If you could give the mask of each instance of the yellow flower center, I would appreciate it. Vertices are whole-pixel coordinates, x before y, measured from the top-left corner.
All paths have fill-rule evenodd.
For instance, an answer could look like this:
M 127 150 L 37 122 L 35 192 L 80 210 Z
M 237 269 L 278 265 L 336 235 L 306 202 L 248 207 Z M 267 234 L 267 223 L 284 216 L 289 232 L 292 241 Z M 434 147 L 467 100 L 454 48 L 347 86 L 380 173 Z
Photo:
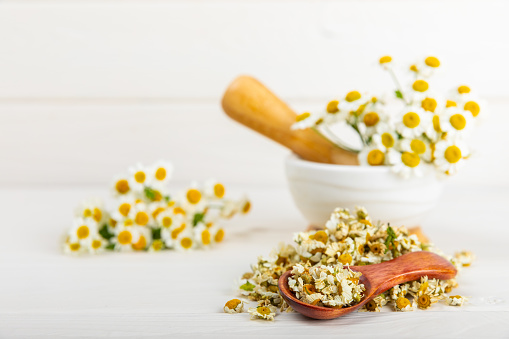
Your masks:
M 173 211 L 175 214 L 179 214 L 186 215 L 186 213 L 184 209 L 180 207 L 175 207 Z
M 409 69 L 414 72 L 418 72 L 418 69 L 416 65 L 411 65 Z
M 383 165 L 385 158 L 385 156 L 383 152 L 377 149 L 370 151 L 367 156 L 367 160 L 368 164 L 372 166 L 376 166 Z
M 302 121 L 308 118 L 311 114 L 309 112 L 305 112 L 305 113 L 300 114 L 296 116 L 296 120 L 297 122 Z
M 306 284 L 304 285 L 303 286 L 303 292 L 308 295 L 310 295 L 316 293 L 316 289 L 314 285 L 310 284 Z
M 395 141 L 392 135 L 391 134 L 386 132 L 381 135 L 381 141 L 383 145 L 387 148 L 393 147 L 395 143 Z
M 152 246 L 153 250 L 158 251 L 160 251 L 163 247 L 163 243 L 162 241 L 158 239 L 159 240 L 154 240 L 152 244 Z
M 94 208 L 93 213 L 93 218 L 96 222 L 100 222 L 102 219 L 102 211 L 98 208 Z
M 411 141 L 410 146 L 412 151 L 417 154 L 421 154 L 425 153 L 426 149 L 426 145 L 425 144 L 422 140 L 416 139 L 415 139 Z
M 199 190 L 195 189 L 189 189 L 187 193 L 187 200 L 192 204 L 197 204 L 201 199 L 201 193 Z
M 425 59 L 425 64 L 430 67 L 436 68 L 440 66 L 440 62 L 436 57 L 430 56 Z
M 450 122 L 453 127 L 457 130 L 462 130 L 465 128 L 466 124 L 466 120 L 464 116 L 460 114 L 455 114 L 450 117 Z
M 418 166 L 420 162 L 420 158 L 417 154 L 409 152 L 406 152 L 402 153 L 401 157 L 402 163 L 411 168 L 417 167 Z
M 455 102 L 451 100 L 447 100 L 446 103 L 446 108 L 452 107 L 456 107 L 457 106 L 456 102 Z
M 403 297 L 399 297 L 396 301 L 396 305 L 399 309 L 403 309 L 411 304 L 409 300 L 407 298 Z
M 173 221 L 172 222 L 172 218 L 168 216 L 166 216 L 162 218 L 162 226 L 166 228 L 167 228 L 171 226 Z
M 264 306 L 261 306 L 257 307 L 257 312 L 262 315 L 266 315 L 264 316 L 270 315 L 271 312 L 269 307 Z
M 424 309 L 428 308 L 431 304 L 431 300 L 429 296 L 429 295 L 424 294 L 420 296 L 419 296 L 417 300 L 418 307 L 422 309 Z
M 89 227 L 85 225 L 81 225 L 77 230 L 77 234 L 76 232 L 78 238 L 80 239 L 84 239 L 88 237 L 90 233 Z
M 233 299 L 226 302 L 225 307 L 226 307 L 233 310 L 234 309 L 241 303 L 241 300 L 237 299 Z
M 137 242 L 131 246 L 135 250 L 144 250 L 146 248 L 147 244 L 147 242 L 145 236 L 141 235 L 139 238 L 138 242 Z
M 152 213 L 152 217 L 155 219 L 156 219 L 158 215 L 164 211 L 166 209 L 163 207 L 159 207 L 155 209 Z
M 140 183 L 144 183 L 146 178 L 146 176 L 144 172 L 143 171 L 139 171 L 135 173 L 134 177 L 136 182 Z
M 326 244 L 328 240 L 328 236 L 326 232 L 324 231 L 317 231 L 313 236 L 312 234 L 312 238 L 310 237 L 312 239 L 324 243 L 322 244 Z
M 161 181 L 165 179 L 167 174 L 166 169 L 162 167 L 161 167 L 157 169 L 155 173 L 155 176 L 157 180 L 161 180 Z
M 351 91 L 346 95 L 345 100 L 348 102 L 352 102 L 357 100 L 361 98 L 361 94 L 357 91 Z
M 470 93 L 471 90 L 470 89 L 468 86 L 463 85 L 458 87 L 458 93 L 461 94 L 465 94 Z
M 124 203 L 119 206 L 118 210 L 120 214 L 126 217 L 128 214 L 131 208 L 131 205 L 128 203 Z
M 132 226 L 134 223 L 132 219 L 126 219 L 124 222 L 124 226 Z
M 118 242 L 122 245 L 126 245 L 131 243 L 132 239 L 132 235 L 129 231 L 125 230 L 118 234 Z
M 147 213 L 142 211 L 141 211 L 136 214 L 135 219 L 136 224 L 143 226 L 147 225 L 148 221 L 149 221 L 149 217 Z
M 437 102 L 435 99 L 431 98 L 425 98 L 421 103 L 421 107 L 425 110 L 427 111 L 434 112 L 437 106 Z
M 221 198 L 223 197 L 225 193 L 225 189 L 223 185 L 220 183 L 218 183 L 214 185 L 214 194 L 217 198 Z
M 211 236 L 209 231 L 207 230 L 209 229 L 206 229 L 202 231 L 201 235 L 202 243 L 205 245 L 209 245 L 211 241 Z
M 340 101 L 335 100 L 331 100 L 327 105 L 326 110 L 329 113 L 337 113 L 339 110 L 338 106 L 339 102 Z
M 392 61 L 392 57 L 390 56 L 384 56 L 380 58 L 379 63 L 382 64 L 388 63 Z
M 246 201 L 244 205 L 243 204 L 242 213 L 244 213 L 245 214 L 249 212 L 251 208 L 251 204 L 250 201 Z
M 424 92 L 428 90 L 429 86 L 427 82 L 423 80 L 416 80 L 413 84 L 412 88 L 416 91 L 419 92 Z
M 127 193 L 130 189 L 128 181 L 124 179 L 123 179 L 116 182 L 115 188 L 118 193 L 123 194 Z
M 83 217 L 86 218 L 87 218 L 92 216 L 92 211 L 89 209 L 85 209 L 83 212 Z
M 341 254 L 338 259 L 343 265 L 350 264 L 352 263 L 352 256 L 348 253 L 343 253 L 345 254 Z
M 366 305 L 366 309 L 371 312 L 373 312 L 377 310 L 377 303 L 373 300 L 369 301 Z
M 470 101 L 464 104 L 464 110 L 470 111 L 475 118 L 480 112 L 480 107 L 477 103 L 473 101 Z
M 215 242 L 219 243 L 220 242 L 223 240 L 224 236 L 224 231 L 223 229 L 219 229 L 215 235 L 214 238 Z
M 101 241 L 96 239 L 97 240 L 93 240 L 91 245 L 93 249 L 97 250 L 98 249 L 100 248 L 102 243 Z
M 175 229 L 171 232 L 171 235 L 172 239 L 176 239 L 181 232 L 186 228 L 186 224 L 184 222 L 181 226 Z
M 440 132 L 441 131 L 440 124 L 440 120 L 438 115 L 434 115 L 432 119 L 433 127 L 436 132 Z
M 460 149 L 457 146 L 453 145 L 451 146 L 450 146 L 445 150 L 444 155 L 445 159 L 450 163 L 457 163 L 462 157 L 462 153 Z
M 414 112 L 407 112 L 403 117 L 403 122 L 406 127 L 410 128 L 414 128 L 420 125 L 420 118 L 418 114 Z
M 73 243 L 69 245 L 70 250 L 73 251 L 78 251 L 80 248 L 82 246 L 78 243 Z
M 364 116 L 363 121 L 366 126 L 369 127 L 375 126 L 379 121 L 380 120 L 379 115 L 375 112 L 369 112 Z
M 183 248 L 187 249 L 191 248 L 193 244 L 192 239 L 188 237 L 183 237 L 185 238 L 182 238 L 180 243 Z

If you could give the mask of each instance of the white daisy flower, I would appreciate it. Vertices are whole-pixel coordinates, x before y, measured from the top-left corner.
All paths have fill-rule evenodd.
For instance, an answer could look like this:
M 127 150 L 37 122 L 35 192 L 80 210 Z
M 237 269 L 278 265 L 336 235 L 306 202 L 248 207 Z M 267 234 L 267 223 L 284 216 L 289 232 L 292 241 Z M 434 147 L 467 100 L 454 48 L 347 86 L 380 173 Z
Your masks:
M 134 226 L 134 227 L 136 231 L 135 235 L 138 237 L 134 238 L 133 237 L 132 249 L 138 251 L 146 250 L 148 245 L 152 242 L 151 229 L 150 229 L 146 227 Z
M 117 225 L 114 230 L 115 236 L 111 240 L 115 245 L 115 249 L 122 251 L 133 251 L 132 244 L 138 242 L 140 235 L 138 227 L 131 226 Z
M 429 112 L 425 112 L 422 108 L 418 107 L 409 107 L 402 112 L 399 116 L 396 121 L 396 130 L 404 137 L 410 138 L 413 137 L 419 137 L 426 131 L 426 127 L 430 122 L 432 116 Z
M 118 175 L 114 177 L 112 184 L 112 188 L 113 196 L 121 196 L 126 195 L 132 193 L 131 187 L 127 175 Z
M 469 135 L 473 127 L 474 123 L 474 119 L 469 112 L 460 110 L 457 108 L 448 108 L 445 112 L 440 118 L 440 128 L 442 131 L 447 133 L 447 139 L 454 139 L 465 136 Z
M 248 309 L 248 313 L 252 315 L 252 319 L 261 319 L 273 321 L 275 316 L 275 308 L 272 306 L 259 306 L 255 308 L 250 308 Z
M 389 125 L 385 123 L 381 123 L 378 129 L 377 133 L 372 136 L 372 143 L 379 147 L 380 149 L 385 150 L 391 149 L 397 145 L 398 137 L 397 133 L 393 130 L 395 129 Z
M 179 222 L 172 218 L 172 224 L 168 228 L 164 227 L 161 230 L 161 238 L 164 242 L 167 247 L 172 248 L 176 247 L 176 244 L 179 238 L 182 233 L 188 233 L 189 228 L 188 224 L 183 221 Z
M 322 112 L 316 113 L 305 112 L 296 116 L 296 121 L 291 127 L 292 130 L 297 130 L 311 128 L 315 126 L 320 124 L 323 120 L 326 114 Z
M 75 218 L 72 226 L 69 233 L 69 242 L 74 243 L 78 242 L 81 244 L 88 244 L 91 240 L 92 236 L 96 235 L 98 226 L 97 222 L 90 218 Z
M 428 162 L 431 161 L 432 152 L 429 141 L 421 137 L 416 138 L 404 138 L 398 141 L 398 149 L 403 152 L 409 152 L 417 154 L 422 159 Z
M 117 201 L 115 207 L 111 214 L 111 216 L 115 221 L 120 222 L 129 217 L 129 213 L 133 210 L 133 208 L 135 205 L 135 201 L 134 197 L 131 196 L 133 195 L 122 195 Z
M 435 145 L 434 156 L 434 164 L 439 171 L 448 175 L 452 175 L 456 173 L 464 164 L 465 159 L 469 156 L 469 151 L 467 147 L 462 143 L 458 141 L 454 142 L 447 140 L 440 141 Z
M 413 176 L 417 177 L 421 177 L 423 174 L 423 163 L 419 155 L 413 152 L 403 152 L 399 153 L 399 157 L 392 157 L 391 160 L 392 165 L 391 169 L 393 172 L 406 179 Z
M 159 187 L 166 185 L 171 178 L 173 171 L 173 166 L 170 162 L 161 160 L 154 164 L 148 169 L 149 181 Z
M 360 123 L 359 124 L 359 128 L 364 131 L 364 136 L 369 137 L 377 133 L 387 125 L 388 115 L 381 109 L 376 111 L 368 108 L 359 116 Z
M 385 150 L 380 147 L 374 146 L 365 147 L 358 155 L 359 163 L 363 166 L 378 166 L 385 165 L 387 162 Z
M 205 196 L 209 199 L 221 199 L 224 197 L 225 193 L 225 188 L 223 184 L 218 181 L 214 179 L 210 179 L 205 182 L 204 188 L 204 192 Z
M 80 217 L 86 219 L 91 218 L 97 223 L 102 223 L 106 218 L 107 214 L 104 209 L 102 201 L 99 199 L 91 199 L 82 201 L 75 211 L 76 217 Z
M 165 247 L 164 241 L 160 239 L 155 239 L 157 240 L 153 240 L 149 248 L 149 252 L 158 252 L 164 249 Z
M 231 314 L 238 313 L 242 313 L 244 305 L 244 302 L 238 299 L 233 299 L 226 302 L 226 303 L 224 307 L 224 312 L 227 313 Z
M 180 233 L 179 234 L 177 238 L 174 243 L 175 249 L 181 251 L 186 251 L 191 250 L 197 247 L 197 243 L 195 239 L 194 238 L 193 233 L 192 231 L 188 229 Z
M 87 249 L 89 253 L 93 253 L 94 254 L 103 252 L 108 243 L 105 239 L 100 236 L 101 235 L 95 234 L 97 235 L 92 236 L 91 240 L 88 244 Z
M 149 175 L 149 169 L 144 166 L 140 163 L 137 163 L 136 165 L 128 169 L 129 177 L 128 175 L 129 184 L 130 188 L 134 191 L 139 193 L 143 193 L 146 186 L 150 186 L 153 180 Z
M 134 224 L 134 225 L 139 226 L 144 226 L 143 227 L 152 225 L 153 224 L 153 220 L 150 212 L 147 205 L 144 203 L 136 203 L 130 211 L 128 215 L 129 218 L 133 220 Z
M 197 226 L 193 228 L 194 237 L 197 244 L 199 246 L 203 248 L 209 247 L 212 243 L 213 242 L 212 235 L 209 229 L 205 224 L 201 222 Z
M 86 247 L 81 245 L 79 241 L 70 241 L 70 239 L 66 239 L 68 240 L 64 243 L 64 253 L 68 254 L 77 255 L 84 252 L 86 249 Z

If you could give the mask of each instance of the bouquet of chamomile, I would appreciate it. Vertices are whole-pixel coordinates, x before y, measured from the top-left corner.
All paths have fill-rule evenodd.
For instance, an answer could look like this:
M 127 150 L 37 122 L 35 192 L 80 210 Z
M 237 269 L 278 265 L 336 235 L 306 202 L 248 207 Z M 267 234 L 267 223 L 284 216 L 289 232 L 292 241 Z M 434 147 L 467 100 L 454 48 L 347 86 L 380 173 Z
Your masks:
M 454 175 L 464 164 L 465 160 L 470 157 L 471 152 L 466 142 L 478 120 L 485 112 L 477 98 L 471 93 L 471 89 L 465 85 L 458 86 L 448 93 L 441 95 L 433 90 L 431 78 L 440 66 L 440 61 L 431 55 L 421 62 L 411 65 L 407 71 L 407 81 L 403 87 L 397 76 L 390 56 L 380 57 L 379 64 L 390 74 L 396 88 L 392 96 L 375 96 L 353 90 L 344 96 L 330 101 L 322 111 L 301 113 L 292 129 L 313 129 L 340 147 L 358 153 L 359 163 L 366 166 L 390 166 L 393 171 L 403 177 L 420 176 L 433 170 L 441 175 Z M 346 124 L 355 130 L 359 136 L 362 144 L 361 149 L 353 149 L 340 138 L 333 127 L 338 124 Z
M 81 203 L 76 210 L 73 223 L 67 234 L 64 245 L 64 251 L 71 254 L 92 253 L 107 251 L 157 251 L 169 249 L 184 250 L 207 248 L 223 241 L 225 233 L 219 222 L 223 219 L 228 219 L 237 214 L 247 214 L 252 206 L 247 198 L 232 200 L 225 198 L 225 185 L 215 180 L 208 180 L 202 185 L 193 182 L 189 188 L 173 195 L 168 192 L 168 185 L 172 172 L 172 164 L 163 160 L 150 166 L 136 165 L 128 169 L 126 173 L 115 176 L 111 189 L 114 200 L 113 208 L 106 210 L 101 200 L 88 200 Z

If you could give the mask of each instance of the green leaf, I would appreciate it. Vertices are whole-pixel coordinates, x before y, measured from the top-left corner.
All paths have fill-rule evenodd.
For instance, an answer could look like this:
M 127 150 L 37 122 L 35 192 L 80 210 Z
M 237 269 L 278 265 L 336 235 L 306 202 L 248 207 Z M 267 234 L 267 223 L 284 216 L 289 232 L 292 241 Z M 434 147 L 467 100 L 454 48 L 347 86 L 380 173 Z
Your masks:
M 240 289 L 247 291 L 253 291 L 254 287 L 255 287 L 255 285 L 250 283 L 248 280 L 246 283 L 240 286 Z
M 152 229 L 152 236 L 153 240 L 157 240 L 161 239 L 161 228 L 154 228 L 156 229 Z
M 99 231 L 99 233 L 104 239 L 109 240 L 113 237 L 114 237 L 114 234 L 109 232 L 108 225 L 106 224 L 104 224 Z
M 165 196 L 164 197 L 165 201 L 168 202 L 171 200 L 171 196 L 169 195 Z
M 154 201 L 156 197 L 156 191 L 149 187 L 145 187 L 144 190 L 145 196 L 152 201 Z
M 115 246 L 115 244 L 110 244 L 106 246 L 105 249 L 108 250 L 114 250 Z
M 394 245 L 393 241 L 397 238 L 396 234 L 390 225 L 389 225 L 387 229 L 387 237 L 385 243 L 386 247 L 387 247 L 385 252 L 389 251 L 388 250 L 389 245 Z
M 397 90 L 395 92 L 396 97 L 400 99 L 403 99 L 403 93 L 402 95 L 401 91 Z
M 203 221 L 205 216 L 205 214 L 203 213 L 196 213 L 193 218 L 193 228 L 195 225 L 196 227 L 198 223 Z

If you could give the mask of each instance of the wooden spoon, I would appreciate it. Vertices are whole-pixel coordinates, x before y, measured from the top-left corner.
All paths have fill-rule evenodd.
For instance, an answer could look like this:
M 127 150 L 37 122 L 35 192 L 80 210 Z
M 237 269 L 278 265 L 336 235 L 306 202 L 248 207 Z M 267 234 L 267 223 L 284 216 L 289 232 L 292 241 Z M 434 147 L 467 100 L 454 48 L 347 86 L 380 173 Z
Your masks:
M 311 129 L 303 130 L 291 130 L 291 126 L 296 120 L 296 114 L 289 107 L 262 84 L 252 77 L 246 76 L 240 76 L 233 81 L 227 89 L 222 100 L 222 106 L 227 115 L 233 119 L 250 128 L 287 147 L 303 159 L 316 162 L 349 165 L 358 165 L 357 154 L 341 149 Z
M 339 317 L 354 311 L 358 309 L 375 297 L 396 285 L 415 280 L 423 276 L 445 280 L 454 278 L 457 272 L 456 268 L 447 260 L 436 254 L 426 251 L 420 251 L 403 255 L 395 259 L 375 265 L 359 266 L 349 266 L 352 271 L 361 272 L 360 283 L 364 284 L 365 288 L 364 295 L 361 301 L 357 304 L 350 307 L 338 309 L 315 306 L 305 303 L 296 298 L 294 294 L 290 289 L 288 285 L 288 279 L 292 274 L 290 270 L 286 272 L 278 279 L 278 286 L 280 293 L 286 302 L 296 311 L 308 317 L 318 319 L 331 319 Z

